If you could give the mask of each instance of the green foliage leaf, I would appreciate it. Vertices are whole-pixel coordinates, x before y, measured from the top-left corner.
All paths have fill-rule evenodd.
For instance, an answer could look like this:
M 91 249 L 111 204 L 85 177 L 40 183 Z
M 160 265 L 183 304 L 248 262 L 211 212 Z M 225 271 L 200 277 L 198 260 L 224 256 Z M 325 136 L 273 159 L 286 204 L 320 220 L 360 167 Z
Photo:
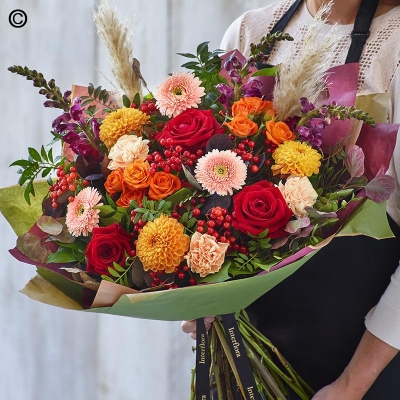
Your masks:
M 279 68 L 274 66 L 275 67 L 270 67 L 258 70 L 252 76 L 252 77 L 263 76 L 274 76 L 278 75 L 279 71 Z
M 209 42 L 207 41 L 202 43 L 197 46 L 197 50 L 196 51 L 198 55 L 201 55 L 205 53 L 206 52 L 208 52 L 208 46 Z
M 133 99 L 133 102 L 138 108 L 141 102 L 141 98 L 139 93 L 136 93 L 136 94 Z
M 117 263 L 115 261 L 113 264 L 114 269 L 120 272 L 125 272 L 125 268 L 124 268 Z
M 197 56 L 190 53 L 177 53 L 177 54 L 187 58 L 197 58 Z
M 122 99 L 123 101 L 123 105 L 128 108 L 130 107 L 131 103 L 129 98 L 127 97 L 129 96 L 123 95 Z
M 117 278 L 121 277 L 120 276 L 119 272 L 114 269 L 115 268 L 108 267 L 108 270 L 111 276 L 113 276 Z
M 168 200 L 172 206 L 179 204 L 185 201 L 190 198 L 193 194 L 193 190 L 189 188 L 182 188 L 170 196 L 169 196 L 165 199 Z
M 17 166 L 26 167 L 32 164 L 31 163 L 30 161 L 21 159 L 21 160 L 14 161 L 11 165 L 10 163 L 10 167 L 13 166 Z
M 101 91 L 101 86 L 97 87 L 94 91 L 94 96 L 92 96 L 96 99 L 97 99 Z
M 225 260 L 220 270 L 214 274 L 211 274 L 205 277 L 201 278 L 199 278 L 199 282 L 204 283 L 217 283 L 226 281 L 230 279 L 229 270 L 230 267 L 232 262 L 229 260 Z
M 93 106 L 89 106 L 86 110 L 86 113 L 89 115 L 93 116 L 96 110 L 96 106 L 95 105 L 91 105 Z
M 52 253 L 48 256 L 47 261 L 47 263 L 66 263 L 78 261 L 78 260 L 73 251 L 71 248 L 63 247 L 59 247 L 59 248 L 56 253 Z
M 35 149 L 31 147 L 28 147 L 28 151 L 30 156 L 31 156 L 33 160 L 40 162 L 41 161 L 41 157 L 38 151 Z

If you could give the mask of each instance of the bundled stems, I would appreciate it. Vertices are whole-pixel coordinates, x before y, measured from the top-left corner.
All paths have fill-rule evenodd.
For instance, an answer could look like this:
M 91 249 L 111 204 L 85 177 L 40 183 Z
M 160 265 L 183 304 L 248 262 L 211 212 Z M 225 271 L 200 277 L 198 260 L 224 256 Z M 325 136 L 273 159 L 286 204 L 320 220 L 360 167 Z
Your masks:
M 268 400 L 286 400 L 288 387 L 303 400 L 309 400 L 315 393 L 309 385 L 297 374 L 275 346 L 252 325 L 243 310 L 238 317 L 238 326 L 251 367 L 253 372 L 257 387 L 262 398 Z M 243 399 L 247 398 L 237 369 L 221 322 L 217 319 L 213 324 L 209 332 L 211 357 L 210 374 L 210 383 L 211 399 L 216 400 L 235 400 L 234 390 L 239 391 Z M 194 376 L 194 370 L 192 376 L 192 394 L 189 400 L 194 400 L 195 387 Z M 277 365 L 271 356 L 270 351 L 274 354 L 281 365 Z M 234 382 L 238 385 L 235 389 Z

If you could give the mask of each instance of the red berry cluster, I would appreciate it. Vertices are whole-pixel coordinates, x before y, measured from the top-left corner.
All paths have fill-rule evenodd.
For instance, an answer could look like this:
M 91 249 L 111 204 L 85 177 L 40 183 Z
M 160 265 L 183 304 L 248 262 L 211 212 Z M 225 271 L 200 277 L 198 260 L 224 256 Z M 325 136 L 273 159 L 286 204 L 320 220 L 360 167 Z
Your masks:
M 198 158 L 202 157 L 204 154 L 204 150 L 199 150 L 195 153 L 191 153 L 188 151 L 183 149 L 181 145 L 174 146 L 172 137 L 167 139 L 164 138 L 160 140 L 160 143 L 165 149 L 163 153 L 156 151 L 152 153 L 147 156 L 147 160 L 150 164 L 150 173 L 153 174 L 159 170 L 169 173 L 172 171 L 176 171 L 178 172 L 182 171 L 182 165 L 190 167 L 194 165 Z
M 154 271 L 150 271 L 150 276 L 152 279 L 151 287 L 155 287 L 161 285 L 161 284 L 165 284 L 166 286 L 166 288 L 174 288 L 179 287 L 177 286 L 175 287 L 174 284 L 170 283 L 166 283 L 165 281 L 162 281 L 163 275 L 165 275 L 165 271 L 161 271 L 161 270 L 156 272 Z
M 252 173 L 256 173 L 259 171 L 259 167 L 260 157 L 253 155 L 253 153 L 255 146 L 255 142 L 246 138 L 240 142 L 234 150 L 235 153 L 240 156 L 244 162 L 249 162 L 249 168 Z M 235 140 L 234 139 L 233 135 L 230 135 L 231 140 Z
M 202 205 L 206 203 L 206 197 L 192 197 L 190 200 L 189 212 L 191 213 L 193 217 L 197 219 L 201 215 L 201 211 L 198 207 L 198 205 Z M 188 208 L 186 203 L 179 205 L 175 205 L 173 212 L 171 213 L 171 217 L 180 220 L 181 216 L 186 212 L 188 211 Z
M 243 245 L 238 244 L 236 237 L 232 233 L 232 216 L 227 209 L 218 206 L 211 209 L 209 214 L 207 216 L 207 220 L 198 220 L 197 231 L 200 233 L 205 233 L 211 235 L 215 237 L 217 241 L 224 243 L 229 243 L 229 246 L 227 252 L 236 251 L 247 254 L 249 252 L 247 247 Z
M 173 284 L 177 286 L 175 287 L 180 287 L 188 285 L 186 284 L 192 285 L 192 286 L 197 284 L 196 280 L 191 273 L 186 263 L 181 263 L 178 267 L 176 272 L 175 275 L 177 277 L 178 281 Z
M 278 146 L 278 145 L 274 143 L 268 139 L 265 139 L 266 153 L 266 158 L 265 163 L 268 167 L 269 166 L 273 163 L 272 158 L 272 154 Z M 262 133 L 266 134 L 265 131 Z
M 59 205 L 57 201 L 63 193 L 68 191 L 72 192 L 76 191 L 78 185 L 81 185 L 85 187 L 89 185 L 89 181 L 85 180 L 82 181 L 78 174 L 76 172 L 76 168 L 73 166 L 69 167 L 67 166 L 65 171 L 64 166 L 60 165 L 56 171 L 57 181 L 49 189 L 49 194 L 52 201 L 52 207 L 56 209 Z M 74 196 L 69 196 L 68 201 L 71 202 L 74 200 Z
M 148 100 L 144 102 L 139 106 L 139 110 L 148 115 L 152 115 L 159 111 L 154 102 L 155 101 L 149 100 Z M 130 107 L 133 108 L 138 108 L 138 105 L 135 103 L 131 103 Z
M 159 111 L 158 110 L 158 109 L 153 101 L 149 100 L 147 100 L 140 105 L 139 110 L 148 115 L 152 115 Z

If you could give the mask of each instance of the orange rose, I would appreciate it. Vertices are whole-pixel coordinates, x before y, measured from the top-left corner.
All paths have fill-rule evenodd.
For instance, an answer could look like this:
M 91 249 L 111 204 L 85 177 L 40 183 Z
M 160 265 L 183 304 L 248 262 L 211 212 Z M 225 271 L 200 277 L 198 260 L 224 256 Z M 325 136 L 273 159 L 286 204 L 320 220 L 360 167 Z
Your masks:
M 271 101 L 263 100 L 258 97 L 244 97 L 235 102 L 232 107 L 232 114 L 234 117 L 241 114 L 246 116 L 253 115 L 264 114 L 267 112 L 272 115 L 276 114 L 275 113 L 273 108 L 273 104 Z
M 140 159 L 136 159 L 136 160 L 128 165 L 124 170 L 124 181 L 129 188 L 133 190 L 142 189 L 148 187 L 150 183 L 150 173 L 149 171 L 150 167 L 148 162 Z
M 181 182 L 179 178 L 175 175 L 163 172 L 157 172 L 151 177 L 150 184 L 149 192 L 148 194 L 150 199 L 155 200 L 162 199 L 172 194 L 181 188 Z
M 235 117 L 229 122 L 225 122 L 224 125 L 228 126 L 231 133 L 235 136 L 239 138 L 245 138 L 254 134 L 258 131 L 258 125 L 254 122 L 246 117 L 247 116 L 239 115 Z
M 109 174 L 105 183 L 104 186 L 108 194 L 112 195 L 122 191 L 123 189 L 123 184 L 124 174 L 122 169 L 116 169 Z
M 292 133 L 287 124 L 283 122 L 275 122 L 274 120 L 266 121 L 266 134 L 267 138 L 275 144 L 278 145 L 286 141 L 295 139 L 296 135 Z
M 116 202 L 116 205 L 120 207 L 129 207 L 131 199 L 132 200 L 136 200 L 138 204 L 140 204 L 143 198 L 146 193 L 146 189 L 141 189 L 133 190 L 126 185 L 123 185 L 123 191 L 120 197 Z

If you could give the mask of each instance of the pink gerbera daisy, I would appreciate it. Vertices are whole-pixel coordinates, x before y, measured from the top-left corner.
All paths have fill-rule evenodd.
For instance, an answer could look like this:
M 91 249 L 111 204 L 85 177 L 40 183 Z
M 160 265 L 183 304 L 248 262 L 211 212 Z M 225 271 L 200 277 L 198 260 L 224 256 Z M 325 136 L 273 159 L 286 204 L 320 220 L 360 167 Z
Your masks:
M 81 236 L 79 235 L 87 236 L 92 231 L 94 227 L 98 227 L 100 210 L 92 208 L 98 205 L 103 205 L 100 203 L 101 196 L 97 190 L 91 187 L 87 187 L 77 194 L 73 202 L 69 203 L 67 208 L 66 223 L 69 233 L 74 236 Z
M 197 108 L 199 103 L 201 102 L 201 98 L 205 93 L 204 88 L 200 86 L 201 82 L 193 73 L 187 72 L 178 72 L 169 77 L 157 88 L 157 92 L 155 97 L 157 101 L 156 104 L 162 114 L 171 117 L 177 116 L 185 110 L 192 107 Z
M 242 159 L 230 150 L 221 151 L 214 149 L 198 160 L 195 170 L 195 176 L 198 182 L 211 194 L 216 193 L 221 196 L 229 194 L 233 195 L 233 189 L 239 190 L 245 183 L 247 173 L 247 169 Z

